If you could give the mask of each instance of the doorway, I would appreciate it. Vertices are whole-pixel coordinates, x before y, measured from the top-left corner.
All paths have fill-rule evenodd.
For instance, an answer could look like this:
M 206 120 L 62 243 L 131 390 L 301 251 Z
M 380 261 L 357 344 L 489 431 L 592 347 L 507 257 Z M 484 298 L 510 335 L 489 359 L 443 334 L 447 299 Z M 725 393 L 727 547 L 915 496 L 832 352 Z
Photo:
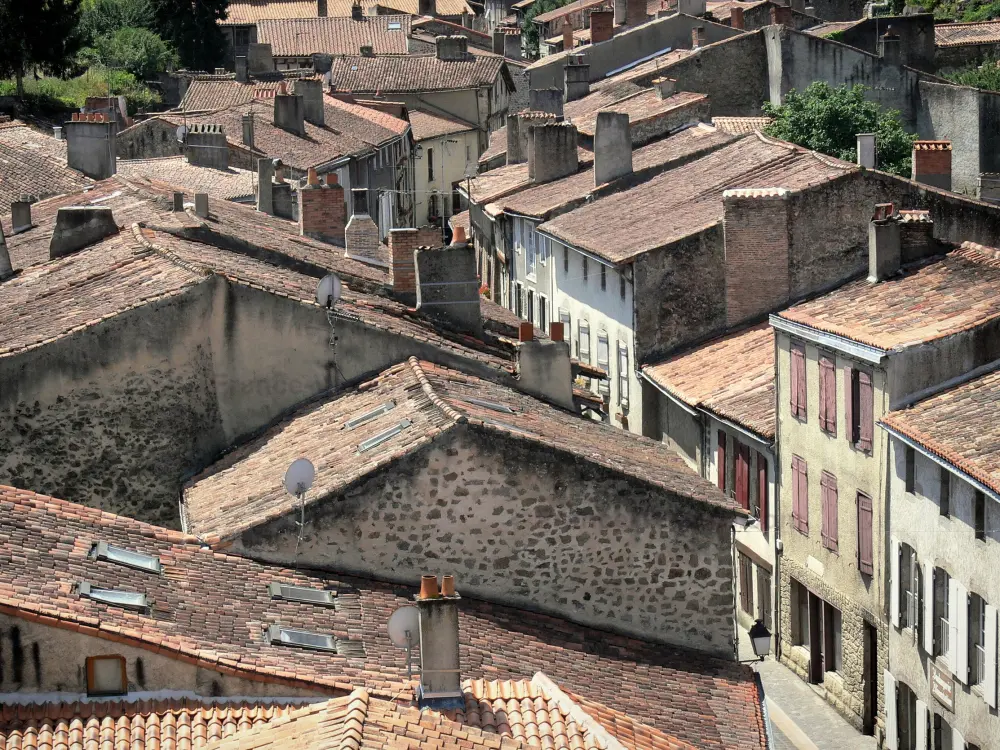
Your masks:
M 871 623 L 863 622 L 863 649 L 864 653 L 863 670 L 863 699 L 862 728 L 864 734 L 873 736 L 875 728 L 876 702 L 878 670 L 877 645 L 877 630 Z
M 822 684 L 824 677 L 824 634 L 822 613 L 823 609 L 823 600 L 809 591 L 809 611 L 810 657 L 809 680 L 814 684 Z

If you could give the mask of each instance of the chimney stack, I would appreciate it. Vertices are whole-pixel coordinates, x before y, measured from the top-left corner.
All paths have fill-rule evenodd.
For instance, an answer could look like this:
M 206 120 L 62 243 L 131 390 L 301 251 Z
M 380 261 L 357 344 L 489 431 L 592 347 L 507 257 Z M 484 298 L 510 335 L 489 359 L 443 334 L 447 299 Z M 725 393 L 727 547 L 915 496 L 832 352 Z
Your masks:
M 612 10 L 602 9 L 592 11 L 589 16 L 590 20 L 591 44 L 597 44 L 608 40 L 612 38 L 614 33 L 614 14 Z
M 253 43 L 248 45 L 247 54 L 248 69 L 250 74 L 274 72 L 275 68 L 273 58 L 271 45 L 262 43 Z
M 952 142 L 945 140 L 918 140 L 913 142 L 911 178 L 915 181 L 945 190 L 951 190 L 952 180 Z
M 615 26 L 624 26 L 627 22 L 627 9 L 626 0 L 614 0 L 613 11 L 613 21 Z
M 270 215 L 274 216 L 272 180 L 274 175 L 274 168 L 272 160 L 268 158 L 262 158 L 257 161 L 258 170 L 257 210 Z
M 295 94 L 302 96 L 304 110 L 303 114 L 304 120 L 318 127 L 323 127 L 325 123 L 325 117 L 323 83 L 318 77 L 308 79 L 298 79 L 295 83 Z
M 547 341 L 533 339 L 533 325 L 529 322 L 520 323 L 517 357 L 519 389 L 543 400 L 570 410 L 574 410 L 573 393 L 573 377 L 569 345 L 563 338 L 563 323 L 550 323 L 551 338 Z
M 564 16 L 562 26 L 563 50 L 567 51 L 575 49 L 574 30 L 568 16 Z
M 12 264 L 10 258 L 2 224 L 0 220 L 0 280 L 5 279 L 13 273 Z
M 418 16 L 436 16 L 436 0 L 418 0 Z
M 235 60 L 235 78 L 237 82 L 245 84 L 249 83 L 249 73 L 248 60 L 246 56 L 237 56 Z
M 791 27 L 792 23 L 792 8 L 788 5 L 771 6 L 771 23 L 774 25 L 782 25 Z
M 518 28 L 509 33 L 504 33 L 504 48 L 503 52 L 504 56 L 513 60 L 522 60 L 522 47 L 521 30 Z
M 242 116 L 242 141 L 244 145 L 251 149 L 254 147 L 254 118 L 252 114 L 247 114 Z
M 507 117 L 507 164 L 524 163 L 528 161 L 531 128 L 537 125 L 556 121 L 556 116 L 551 113 L 527 110 Z
M 360 21 L 364 20 L 364 16 L 362 7 L 359 1 L 355 0 L 352 4 L 351 11 L 351 16 L 354 21 Z
M 698 49 L 705 45 L 706 37 L 705 27 L 700 25 L 692 28 L 692 49 Z
M 111 207 L 104 206 L 77 206 L 58 208 L 56 223 L 50 242 L 49 255 L 51 260 L 66 256 L 119 232 Z
M 305 137 L 305 108 L 304 97 L 300 95 L 290 95 L 285 92 L 285 88 L 282 84 L 274 98 L 273 122 L 275 126 L 301 137 Z
M 531 127 L 529 136 L 528 155 L 528 176 L 534 183 L 542 183 L 558 179 L 575 173 L 578 169 L 577 130 L 575 126 L 566 122 L 553 122 Z
M 866 169 L 874 169 L 876 160 L 875 139 L 875 134 L 871 133 L 860 133 L 856 135 L 857 141 L 857 164 Z
M 53 135 L 54 139 L 59 141 L 63 140 L 63 128 L 60 126 L 53 126 Z
M 216 124 L 192 124 L 189 128 L 184 147 L 185 154 L 188 162 L 193 165 L 223 170 L 227 170 L 229 166 L 229 151 L 227 138 L 222 127 Z
M 328 16 L 328 0 L 317 0 L 317 17 L 323 18 Z
M 1000 203 L 1000 173 L 992 172 L 984 172 L 979 174 L 978 183 L 978 199 L 995 204 Z
M 646 0 L 625 0 L 626 8 L 626 26 L 633 27 L 644 23 L 648 20 L 647 11 L 647 4 Z
M 895 33 L 891 25 L 887 27 L 886 32 L 879 40 L 879 52 L 880 56 L 885 63 L 893 65 L 902 65 L 901 53 L 902 53 L 900 37 Z
M 419 245 L 419 236 L 417 228 L 401 228 L 389 230 L 388 245 L 390 252 L 390 265 L 389 274 L 393 297 L 408 305 L 416 304 L 416 279 L 414 259 L 414 253 Z
M 173 202 L 172 207 L 172 211 L 176 213 L 183 212 L 184 210 L 184 197 L 185 197 L 183 192 L 173 192 L 172 197 Z
M 207 193 L 195 193 L 195 212 L 198 217 L 205 219 L 209 218 L 209 198 Z
M 590 90 L 589 74 L 590 66 L 584 63 L 580 63 L 568 62 L 564 67 L 564 101 L 567 103 L 581 98 L 589 94 Z
M 745 26 L 744 12 L 743 8 L 735 4 L 731 7 L 730 24 L 733 29 L 744 30 Z
M 901 236 L 899 223 L 893 204 L 876 204 L 874 215 L 869 226 L 869 271 L 868 282 L 878 283 L 897 273 L 901 265 Z
M 461 598 L 455 591 L 453 576 L 444 576 L 440 590 L 437 584 L 437 577 L 424 575 L 421 580 L 420 594 L 415 598 L 419 613 L 420 657 L 420 681 L 417 700 L 419 708 L 433 708 L 438 710 L 459 709 L 465 707 L 465 699 L 461 684 L 458 603 Z
M 466 240 L 463 226 L 455 227 L 452 244 L 442 248 L 420 247 L 415 252 L 415 261 L 417 296 L 416 309 L 440 319 L 460 331 L 481 339 L 483 334 L 479 292 L 479 279 L 474 246 Z
M 705 15 L 707 8 L 706 0 L 678 0 L 677 7 L 677 12 L 683 14 L 696 17 L 700 17 Z
M 343 187 L 339 185 L 336 173 L 331 172 L 326 175 L 326 184 L 321 184 L 314 168 L 310 168 L 306 185 L 298 190 L 298 211 L 300 235 L 309 237 L 327 243 L 340 245 L 345 237 L 347 211 Z
M 359 50 L 361 57 L 375 57 L 374 47 L 370 45 L 362 45 Z
M 12 234 L 15 235 L 28 230 L 33 226 L 31 213 L 31 200 L 30 196 L 21 196 L 20 200 L 11 203 Z
M 937 244 L 934 238 L 934 223 L 928 210 L 901 210 L 899 223 L 901 251 L 901 264 L 908 264 L 935 255 L 938 251 Z
M 116 124 L 102 114 L 82 115 L 77 119 L 75 113 L 72 121 L 64 123 L 63 130 L 67 144 L 67 166 L 78 171 L 95 180 L 107 179 L 116 173 L 116 164 L 115 143 L 117 132 Z
M 563 100 L 563 90 L 553 87 L 552 88 L 534 89 L 529 89 L 529 111 L 549 113 L 556 117 L 562 117 L 564 109 Z
M 657 93 L 657 97 L 661 100 L 668 99 L 676 93 L 676 79 L 660 77 L 652 80 L 652 85 Z
M 450 36 L 437 36 L 435 39 L 436 55 L 437 59 L 444 61 L 461 61 L 469 58 L 467 48 L 468 41 L 467 37 L 459 35 L 452 35 Z
M 632 144 L 629 125 L 629 117 L 627 113 L 619 113 L 608 111 L 600 111 L 597 116 L 594 141 L 594 176 L 595 188 L 632 173 Z
M 492 32 L 492 52 L 497 55 L 503 56 L 505 51 L 505 39 L 504 41 L 505 34 L 497 28 Z
M 344 235 L 345 257 L 374 265 L 385 265 L 378 257 L 378 252 L 380 241 L 378 225 L 371 218 L 367 204 L 368 194 L 367 188 L 354 188 L 352 192 L 352 215 L 346 226 Z

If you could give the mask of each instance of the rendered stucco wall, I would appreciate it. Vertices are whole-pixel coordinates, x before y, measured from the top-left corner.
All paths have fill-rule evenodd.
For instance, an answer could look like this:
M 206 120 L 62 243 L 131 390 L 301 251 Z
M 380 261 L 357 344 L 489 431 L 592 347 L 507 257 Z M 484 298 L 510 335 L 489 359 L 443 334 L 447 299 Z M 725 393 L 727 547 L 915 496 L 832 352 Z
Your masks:
M 406 582 L 423 573 L 455 573 L 460 593 L 506 604 L 544 611 L 584 624 L 728 656 L 732 655 L 733 589 L 729 515 L 635 482 L 535 444 L 506 439 L 468 427 L 454 431 L 361 484 L 306 509 L 306 532 L 300 547 L 298 562 Z M 234 542 L 234 551 L 281 563 L 293 561 L 297 536 L 292 516 L 247 532 Z

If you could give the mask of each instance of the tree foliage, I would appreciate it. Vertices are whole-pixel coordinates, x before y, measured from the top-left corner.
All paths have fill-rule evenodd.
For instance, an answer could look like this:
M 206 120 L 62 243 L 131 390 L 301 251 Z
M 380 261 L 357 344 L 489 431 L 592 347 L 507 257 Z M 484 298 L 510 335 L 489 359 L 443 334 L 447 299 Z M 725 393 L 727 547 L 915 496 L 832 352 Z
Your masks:
M 562 7 L 573 0 L 536 0 L 526 13 L 522 26 L 522 41 L 527 53 L 537 55 L 539 51 L 539 37 L 538 33 L 539 27 L 533 21 L 537 16 Z
M 210 70 L 220 63 L 226 48 L 226 39 L 218 24 L 226 18 L 229 0 L 149 0 L 153 13 L 155 31 L 176 50 L 183 65 L 189 69 Z
M 70 69 L 81 42 L 77 27 L 80 15 L 80 0 L 0 0 L 0 77 L 13 76 L 17 78 L 19 95 L 23 91 L 22 80 L 25 73 L 37 67 L 52 74 L 61 74 Z
M 177 56 L 173 49 L 156 34 L 145 28 L 124 27 L 110 34 L 102 35 L 95 40 L 93 47 L 87 50 L 87 57 L 106 66 L 123 69 L 139 80 L 148 80 L 158 73 L 166 71 L 177 64 Z
M 80 24 L 80 33 L 88 45 L 94 46 L 99 39 L 113 35 L 120 30 L 126 28 L 143 28 L 154 30 L 154 19 L 152 7 L 149 0 L 83 0 Z
M 910 174 L 912 144 L 916 136 L 905 132 L 896 110 L 884 110 L 876 103 L 865 99 L 866 88 L 862 85 L 833 87 L 824 82 L 813 82 L 802 92 L 791 91 L 786 95 L 784 104 L 779 106 L 764 103 L 764 113 L 775 120 L 765 131 L 768 135 L 851 162 L 856 160 L 856 134 L 861 133 L 874 133 L 876 137 L 876 165 L 878 169 L 905 176 Z
M 991 59 L 978 66 L 974 66 L 955 71 L 944 76 L 946 78 L 957 84 L 992 91 L 1000 91 L 1000 59 Z

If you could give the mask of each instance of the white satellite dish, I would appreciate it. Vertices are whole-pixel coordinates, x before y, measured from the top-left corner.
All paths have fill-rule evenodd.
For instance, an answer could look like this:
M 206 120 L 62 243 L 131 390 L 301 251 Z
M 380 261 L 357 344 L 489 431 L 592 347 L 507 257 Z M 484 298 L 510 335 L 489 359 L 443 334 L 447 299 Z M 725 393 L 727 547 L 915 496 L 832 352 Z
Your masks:
M 177 141 L 181 143 L 185 143 L 186 136 L 188 133 L 188 127 L 182 124 L 177 128 L 176 133 Z
M 283 484 L 288 494 L 297 495 L 303 494 L 310 489 L 315 478 L 315 469 L 311 461 L 305 458 L 299 458 L 292 462 L 286 471 Z
M 419 611 L 417 607 L 412 605 L 405 605 L 398 608 L 390 617 L 387 624 L 388 635 L 392 643 L 398 647 L 408 649 L 415 645 L 419 639 Z
M 316 296 L 317 302 L 322 306 L 328 308 L 332 307 L 341 298 L 342 284 L 340 277 L 335 274 L 329 274 L 322 279 L 317 287 Z

